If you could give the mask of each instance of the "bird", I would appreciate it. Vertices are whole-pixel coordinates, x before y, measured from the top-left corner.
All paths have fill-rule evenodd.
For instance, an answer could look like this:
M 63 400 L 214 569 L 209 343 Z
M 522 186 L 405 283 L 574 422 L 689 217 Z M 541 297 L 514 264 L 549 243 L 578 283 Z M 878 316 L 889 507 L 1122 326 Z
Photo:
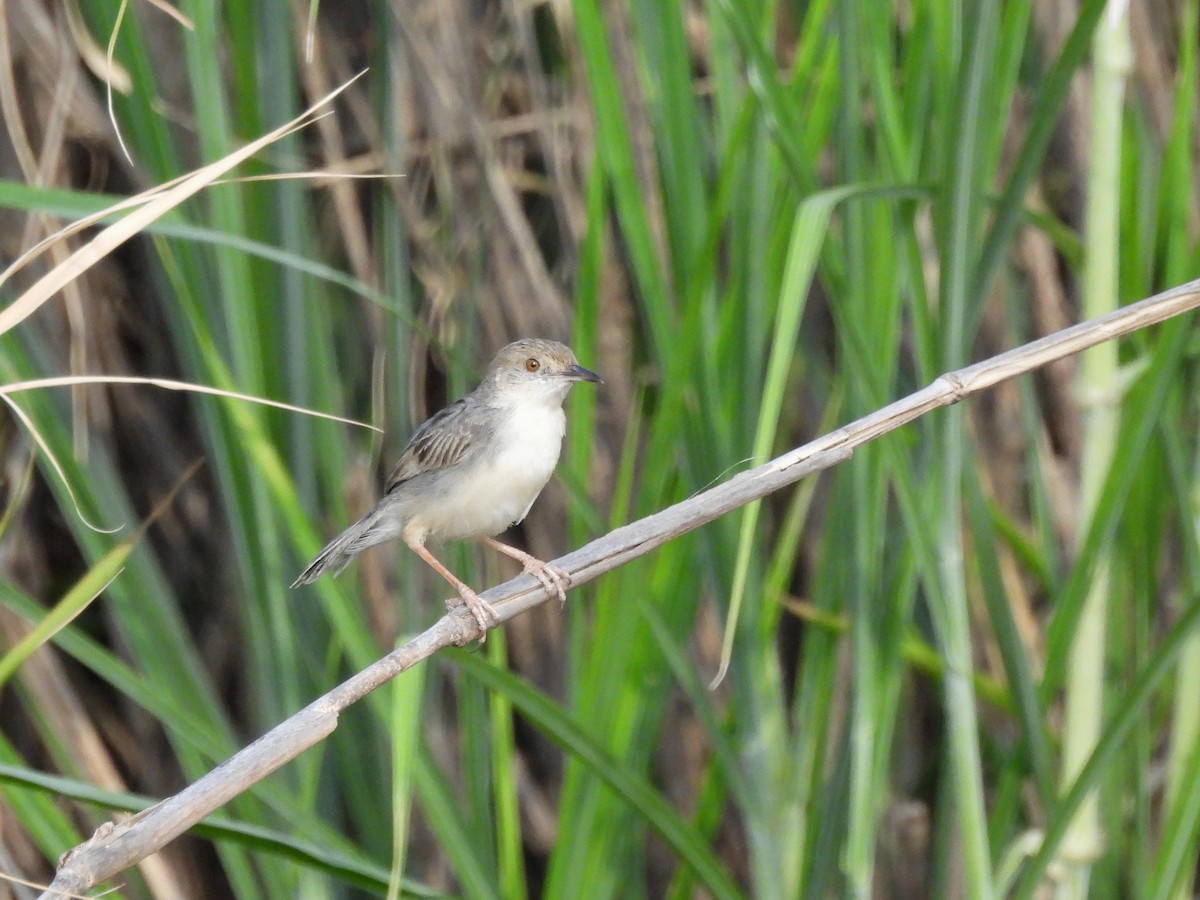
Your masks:
M 580 365 L 573 350 L 560 342 L 528 337 L 506 345 L 494 356 L 478 388 L 433 415 L 416 429 L 386 481 L 382 497 L 373 509 L 327 544 L 291 585 L 307 585 L 329 571 L 337 575 L 364 549 L 397 537 L 455 588 L 462 601 L 478 623 L 482 636 L 500 621 L 494 609 L 436 558 L 426 546 L 428 540 L 477 540 L 513 558 L 564 604 L 570 581 L 568 574 L 521 550 L 496 540 L 494 536 L 523 521 L 556 467 L 565 430 L 563 402 L 575 382 L 603 383 L 600 376 Z

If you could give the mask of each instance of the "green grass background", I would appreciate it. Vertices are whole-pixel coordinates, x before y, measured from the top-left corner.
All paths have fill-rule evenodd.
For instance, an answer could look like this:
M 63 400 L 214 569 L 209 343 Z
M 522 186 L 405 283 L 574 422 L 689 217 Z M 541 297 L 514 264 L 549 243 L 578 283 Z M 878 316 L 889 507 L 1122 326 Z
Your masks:
M 437 615 L 446 587 L 399 551 L 377 551 L 341 579 L 289 592 L 298 566 L 366 506 L 416 420 L 473 385 L 492 349 L 525 333 L 565 339 L 608 383 L 574 391 L 560 475 L 517 538 L 553 556 L 926 384 L 940 373 L 1196 275 L 1196 3 L 1134 10 L 1131 22 L 1091 1 L 1063 22 L 1056 2 L 642 3 L 321 5 L 313 63 L 302 56 L 308 10 L 267 1 L 181 4 L 192 31 L 145 4 L 128 11 L 113 46 L 131 87 L 111 100 L 134 163 L 79 123 L 104 111 L 104 85 L 73 56 L 80 113 L 64 116 L 67 154 L 44 178 L 10 163 L 0 187 L 10 259 L 47 226 L 210 161 L 280 124 L 360 68 L 371 67 L 328 119 L 270 148 L 241 175 L 327 168 L 404 176 L 368 182 L 263 181 L 210 187 L 0 341 L 0 381 L 81 371 L 171 376 L 371 420 L 387 436 L 230 401 L 160 395 L 148 388 L 22 394 L 18 401 L 66 469 L 63 483 L 11 418 L 0 429 L 6 492 L 0 596 L 8 645 L 59 602 L 74 609 L 123 562 L 103 596 L 3 685 L 0 769 L 7 867 L 37 879 L 103 820 L 182 786 Z M 1032 897 L 1047 883 L 1063 897 L 1192 897 L 1200 826 L 1200 574 L 1194 326 L 1187 316 L 945 411 L 867 446 L 834 471 L 678 540 L 496 634 L 482 650 L 448 652 L 367 699 L 330 739 L 235 801 L 153 867 L 125 873 L 122 896 L 310 897 L 449 893 L 473 897 Z M 7 72 L 36 159 L 56 139 L 34 56 L 17 54 Z M 196 456 L 206 465 L 144 540 L 122 543 Z M 510 571 L 467 548 L 450 549 L 451 565 L 482 588 Z M 117 3 L 81 3 L 83 28 L 103 48 L 115 26 Z M 712 691 L 729 607 L 735 607 L 729 675 Z M 87 519 L 126 530 L 91 531 L 69 503 L 68 484 Z

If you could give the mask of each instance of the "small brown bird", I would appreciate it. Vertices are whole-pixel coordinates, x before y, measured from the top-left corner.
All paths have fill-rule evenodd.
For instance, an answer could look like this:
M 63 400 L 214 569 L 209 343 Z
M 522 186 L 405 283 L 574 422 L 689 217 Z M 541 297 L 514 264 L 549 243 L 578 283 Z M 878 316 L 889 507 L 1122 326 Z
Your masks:
M 471 393 L 433 415 L 416 430 L 387 481 L 382 498 L 370 512 L 328 544 L 291 585 L 309 584 L 326 572 L 340 573 L 358 552 L 396 536 L 454 586 L 484 632 L 499 621 L 493 608 L 445 567 L 425 546 L 427 539 L 478 539 L 522 563 L 524 569 L 564 602 L 569 575 L 522 551 L 495 540 L 493 536 L 522 521 L 552 474 L 559 457 L 566 423 L 562 405 L 571 386 L 577 381 L 603 382 L 599 376 L 579 365 L 572 350 L 559 342 L 528 338 L 507 345 L 494 357 L 481 384 Z

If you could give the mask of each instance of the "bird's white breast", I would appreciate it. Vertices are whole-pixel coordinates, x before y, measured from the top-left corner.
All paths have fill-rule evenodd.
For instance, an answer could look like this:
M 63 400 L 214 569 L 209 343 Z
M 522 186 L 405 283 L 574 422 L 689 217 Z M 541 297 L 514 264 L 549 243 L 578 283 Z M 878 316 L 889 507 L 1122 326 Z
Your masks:
M 495 535 L 523 519 L 551 476 L 559 458 L 565 427 L 565 416 L 560 404 L 543 402 L 539 397 L 500 411 L 501 418 L 487 453 L 481 455 L 455 479 L 428 518 L 429 533 L 436 538 L 460 539 Z

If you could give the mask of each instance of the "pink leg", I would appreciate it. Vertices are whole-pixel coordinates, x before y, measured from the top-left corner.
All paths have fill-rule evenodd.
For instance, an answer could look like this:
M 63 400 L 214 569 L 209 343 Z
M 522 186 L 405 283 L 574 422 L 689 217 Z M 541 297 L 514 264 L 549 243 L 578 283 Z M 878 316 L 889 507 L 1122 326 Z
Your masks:
M 486 640 L 486 634 L 489 628 L 498 624 L 500 620 L 494 608 L 478 596 L 475 592 L 452 573 L 419 541 L 405 539 L 408 546 L 423 560 L 455 587 L 461 598 L 476 620 L 482 632 L 481 643 Z
M 493 538 L 483 538 L 482 542 L 522 563 L 523 571 L 536 577 L 550 594 L 556 594 L 560 600 L 560 604 L 565 605 L 566 599 L 566 589 L 572 584 L 569 574 L 560 569 L 538 559 L 523 551 L 505 544 Z

